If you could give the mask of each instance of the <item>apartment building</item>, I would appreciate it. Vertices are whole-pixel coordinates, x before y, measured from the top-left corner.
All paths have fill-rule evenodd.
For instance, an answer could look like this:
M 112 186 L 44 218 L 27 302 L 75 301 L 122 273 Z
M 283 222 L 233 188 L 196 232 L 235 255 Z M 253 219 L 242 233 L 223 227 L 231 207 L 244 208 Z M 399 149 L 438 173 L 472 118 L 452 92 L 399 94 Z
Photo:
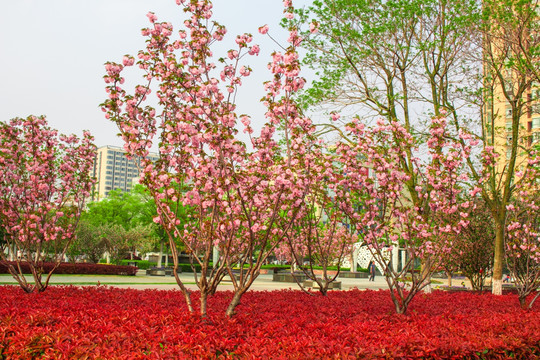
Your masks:
M 487 140 L 487 145 L 493 146 L 495 151 L 499 156 L 497 163 L 497 170 L 498 174 L 502 174 L 511 156 L 513 135 L 512 132 L 512 122 L 513 118 L 512 107 L 503 94 L 502 86 L 498 85 L 494 89 L 493 97 L 486 102 L 485 115 L 485 121 Z M 523 97 L 526 103 L 519 119 L 518 142 L 518 146 L 516 162 L 516 170 L 522 170 L 527 159 L 524 150 L 529 149 L 531 146 L 540 142 L 540 85 L 535 83 L 528 89 L 527 89 Z M 511 91 L 512 83 L 512 74 L 508 69 L 505 84 Z
M 140 159 L 136 158 L 128 159 L 123 148 L 112 146 L 104 146 L 97 149 L 97 154 L 94 162 L 93 171 L 93 175 L 96 179 L 96 183 L 92 195 L 92 201 L 98 201 L 108 196 L 110 190 L 119 189 L 126 192 L 130 191 L 133 185 L 137 183 L 140 173 Z M 152 153 L 148 157 L 155 162 L 158 158 L 158 154 Z

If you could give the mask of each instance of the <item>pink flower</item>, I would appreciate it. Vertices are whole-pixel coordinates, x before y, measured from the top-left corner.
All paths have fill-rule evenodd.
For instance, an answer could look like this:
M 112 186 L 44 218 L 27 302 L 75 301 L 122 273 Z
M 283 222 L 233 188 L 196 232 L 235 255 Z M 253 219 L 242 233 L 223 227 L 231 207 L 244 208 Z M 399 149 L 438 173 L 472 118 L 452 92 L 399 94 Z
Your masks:
M 153 23 L 157 20 L 157 16 L 152 12 L 148 12 L 146 16 L 147 16 L 149 20 Z
M 264 35 L 265 33 L 266 35 L 269 29 L 268 25 L 264 25 L 264 26 L 259 27 L 259 30 L 258 28 L 259 33 Z
M 251 55 L 258 55 L 260 51 L 260 49 L 259 45 L 255 45 L 257 44 L 254 45 L 250 48 L 249 53 Z
M 134 63 L 134 58 L 128 55 L 125 55 L 123 58 L 123 65 L 126 66 L 132 66 Z

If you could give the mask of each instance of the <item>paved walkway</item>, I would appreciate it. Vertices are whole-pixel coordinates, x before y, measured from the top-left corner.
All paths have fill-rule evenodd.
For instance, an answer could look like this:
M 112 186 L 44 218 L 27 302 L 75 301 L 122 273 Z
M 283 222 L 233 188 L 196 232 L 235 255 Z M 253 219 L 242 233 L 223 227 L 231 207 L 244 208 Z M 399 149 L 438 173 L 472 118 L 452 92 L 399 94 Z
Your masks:
M 147 289 L 179 289 L 173 276 L 151 276 L 141 275 L 133 276 L 93 275 L 52 275 L 50 285 L 61 284 L 71 284 L 79 286 L 87 286 L 104 285 L 122 288 Z M 342 282 L 342 289 L 347 290 L 352 288 L 365 289 L 371 289 L 375 290 L 388 288 L 387 284 L 383 276 L 377 276 L 373 282 L 367 280 L 369 279 L 339 278 L 337 279 Z M 269 274 L 263 274 L 258 277 L 253 284 L 250 289 L 257 291 L 262 291 L 284 289 L 300 289 L 296 283 L 278 282 L 272 281 L 273 275 Z M 198 289 L 194 282 L 193 273 L 182 273 L 180 277 L 187 285 L 188 289 Z M 17 284 L 12 276 L 7 274 L 0 274 L 0 284 Z M 232 290 L 233 286 L 230 282 L 224 281 L 219 285 L 218 290 Z

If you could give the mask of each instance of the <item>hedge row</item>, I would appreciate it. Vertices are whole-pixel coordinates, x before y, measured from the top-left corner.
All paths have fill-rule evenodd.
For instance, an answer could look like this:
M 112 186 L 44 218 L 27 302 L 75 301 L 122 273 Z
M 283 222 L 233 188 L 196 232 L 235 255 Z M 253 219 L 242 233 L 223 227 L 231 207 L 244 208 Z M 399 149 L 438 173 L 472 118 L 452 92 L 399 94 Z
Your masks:
M 109 265 L 85 263 L 61 263 L 54 272 L 54 274 L 77 274 L 100 275 L 135 275 L 137 271 L 137 267 L 132 266 L 114 265 Z M 27 263 L 21 261 L 20 265 L 23 273 L 28 274 L 32 273 Z M 54 266 L 54 263 L 43 263 L 43 273 L 49 273 Z M 8 268 L 5 262 L 0 262 L 0 273 L 4 274 L 8 274 L 9 272 Z M 7 262 L 9 263 L 16 267 L 16 262 Z
M 121 260 L 118 265 L 124 265 L 137 264 L 135 265 L 138 269 L 142 269 L 145 270 L 157 266 L 157 262 L 152 262 L 145 260 Z

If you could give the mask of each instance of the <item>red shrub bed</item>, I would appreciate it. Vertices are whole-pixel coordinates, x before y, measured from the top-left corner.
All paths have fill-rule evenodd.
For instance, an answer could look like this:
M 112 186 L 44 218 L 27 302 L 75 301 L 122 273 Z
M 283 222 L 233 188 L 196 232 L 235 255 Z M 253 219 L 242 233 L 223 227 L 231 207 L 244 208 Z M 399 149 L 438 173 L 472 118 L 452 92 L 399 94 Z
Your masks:
M 137 271 L 137 268 L 133 266 L 126 266 L 110 265 L 86 263 L 61 263 L 54 272 L 54 274 L 86 274 L 109 275 L 135 275 Z M 43 266 L 44 273 L 48 273 L 54 267 L 54 263 L 44 263 Z M 2 262 L 0 262 L 0 274 L 9 274 L 7 266 Z M 21 261 L 21 266 L 23 273 L 31 273 L 30 269 L 27 263 Z M 16 262 L 6 262 L 11 264 L 16 267 Z
M 395 315 L 387 291 L 335 291 L 326 296 L 310 296 L 298 291 L 250 292 L 244 296 L 236 317 L 227 320 L 222 314 L 232 293 L 220 292 L 210 299 L 210 316 L 205 320 L 188 314 L 180 291 L 139 290 L 98 287 L 51 287 L 41 294 L 26 294 L 16 286 L 2 286 L 0 293 L 0 359 L 50 358 L 55 359 L 193 359 L 201 358 L 258 359 L 405 359 L 416 358 L 449 359 L 505 359 L 509 357 L 527 359 L 540 358 L 540 306 L 536 305 L 531 311 L 521 311 L 515 295 L 493 296 L 489 294 L 477 294 L 436 292 L 430 295 L 420 295 L 415 298 L 408 315 Z

